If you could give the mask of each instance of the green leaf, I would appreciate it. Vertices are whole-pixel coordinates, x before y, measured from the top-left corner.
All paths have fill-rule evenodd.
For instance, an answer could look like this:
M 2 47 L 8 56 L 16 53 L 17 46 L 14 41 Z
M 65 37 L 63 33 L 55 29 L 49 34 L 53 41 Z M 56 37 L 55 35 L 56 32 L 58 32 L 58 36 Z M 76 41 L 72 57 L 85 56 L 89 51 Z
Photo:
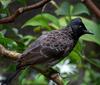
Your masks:
M 47 85 L 47 82 L 46 78 L 42 75 L 38 74 L 35 78 L 34 84 L 41 85 Z
M 70 4 L 66 1 L 64 1 L 61 5 L 55 12 L 57 15 L 69 15 L 70 11 Z
M 72 16 L 73 15 L 87 14 L 90 15 L 90 14 L 87 8 L 84 4 L 80 3 L 76 4 L 73 8 Z
M 22 38 L 22 40 L 25 45 L 29 45 L 29 44 L 31 41 L 36 39 L 37 38 L 29 35 L 25 36 Z
M 0 34 L 0 44 L 1 44 L 10 49 L 15 49 L 17 47 L 17 43 L 14 41 L 8 38 L 5 38 L 2 34 L 1 32 Z
M 59 29 L 60 25 L 57 18 L 56 17 L 52 15 L 47 13 L 42 13 L 44 14 L 40 14 L 32 18 L 25 23 L 22 27 L 29 26 L 41 26 L 49 29 L 49 24 L 52 23 L 58 27 Z
M 65 27 L 67 25 L 65 17 L 63 17 L 59 19 L 59 22 L 62 27 Z
M 70 56 L 71 62 L 76 63 L 80 63 L 81 61 L 81 56 L 79 55 L 80 54 L 74 51 L 72 51 L 69 56 Z
M 90 35 L 88 34 L 81 37 L 82 40 L 83 38 L 83 40 L 92 42 L 96 43 L 100 45 L 100 40 L 98 39 L 97 39 L 95 35 Z
M 17 48 L 18 52 L 22 53 L 26 48 L 27 46 L 21 41 L 22 42 L 18 42 Z
M 33 79 L 25 79 L 25 76 L 24 75 L 26 75 L 25 73 L 23 76 L 22 80 L 19 80 L 23 82 L 19 82 L 22 84 L 20 85 L 48 85 L 48 83 L 44 76 L 39 74 L 35 76 L 37 77 L 36 78 L 32 80 Z
M 7 7 L 10 2 L 11 4 L 11 0 L 0 0 L 0 1 L 4 8 L 6 8 Z
M 26 78 L 24 77 L 27 77 L 28 74 L 29 76 L 29 71 L 30 70 L 27 69 L 23 70 L 23 71 L 19 77 L 19 82 L 22 83 L 24 82 L 22 81 Z
M 73 50 L 78 53 L 80 54 L 80 52 L 82 52 L 84 47 L 84 43 L 80 40 L 79 40 L 76 45 L 74 49 Z
M 82 36 L 81 39 L 88 41 L 91 41 L 96 43 L 100 45 L 100 37 L 99 32 L 100 34 L 100 29 L 98 25 L 99 24 L 97 24 L 94 22 L 85 18 L 82 18 L 83 21 L 86 27 L 90 32 L 94 33 L 94 35 L 87 34 Z
M 71 55 L 69 55 L 72 62 L 76 63 L 80 63 L 82 59 L 81 56 L 82 58 L 82 52 L 83 48 L 81 43 L 79 41 L 73 50 L 70 54 Z

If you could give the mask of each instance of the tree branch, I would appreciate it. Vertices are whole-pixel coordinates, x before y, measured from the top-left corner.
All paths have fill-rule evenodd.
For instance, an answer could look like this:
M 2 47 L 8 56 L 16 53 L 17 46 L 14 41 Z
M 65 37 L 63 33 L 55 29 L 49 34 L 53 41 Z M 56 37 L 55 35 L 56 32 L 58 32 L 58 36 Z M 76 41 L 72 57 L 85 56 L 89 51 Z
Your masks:
M 15 13 L 8 17 L 1 19 L 0 20 L 0 24 L 10 23 L 14 21 L 19 15 L 27 11 L 29 11 L 33 9 L 39 8 L 43 6 L 50 1 L 52 0 L 41 0 L 43 1 L 39 0 L 41 1 L 36 3 L 35 4 L 24 7 L 18 8 L 15 12 Z
M 81 0 L 81 2 L 82 2 L 95 14 L 99 19 L 100 17 L 100 9 L 91 1 L 93 0 Z
M 57 83 L 57 85 L 63 85 L 63 81 L 62 81 L 62 78 L 60 77 L 60 75 L 57 75 L 57 73 L 53 74 L 50 73 L 50 69 L 46 69 L 46 68 L 45 69 L 41 67 L 41 68 L 39 66 L 36 65 L 32 65 L 31 67 L 41 73 L 48 78 L 54 81 L 54 82 Z M 6 57 L 11 58 L 12 60 L 17 60 L 18 58 L 20 58 L 21 55 L 21 53 L 18 53 L 14 51 L 7 50 L 4 46 L 0 45 L 0 55 L 5 55 Z M 46 70 L 45 70 L 46 69 Z M 51 74 L 51 75 L 50 75 Z
M 16 60 L 16 59 L 20 58 L 21 54 L 14 51 L 10 51 L 5 48 L 4 46 L 0 45 L 0 55 L 3 55 L 9 58 Z

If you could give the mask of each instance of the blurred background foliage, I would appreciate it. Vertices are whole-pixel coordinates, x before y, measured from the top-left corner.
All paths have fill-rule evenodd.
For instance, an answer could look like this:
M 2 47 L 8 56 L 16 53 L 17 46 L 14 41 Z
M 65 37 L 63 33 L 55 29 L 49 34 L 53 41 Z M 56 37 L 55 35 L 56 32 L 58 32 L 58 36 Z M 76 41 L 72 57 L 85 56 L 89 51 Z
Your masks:
M 66 85 L 67 82 L 70 85 L 100 85 L 100 37 L 100 21 L 84 4 L 79 1 L 81 0 L 54 0 L 48 4 L 44 7 L 45 8 L 32 10 L 28 12 L 23 14 L 16 19 L 15 22 L 7 24 L 0 24 L 0 44 L 1 44 L 7 48 L 7 49 L 16 51 L 22 53 L 32 41 L 36 40 L 38 36 L 42 35 L 41 34 L 52 30 L 61 29 L 67 25 L 70 21 L 71 19 L 75 18 L 80 17 L 83 21 L 88 30 L 94 33 L 94 35 L 85 35 L 80 38 L 76 46 L 69 56 L 68 56 L 62 61 L 58 64 L 53 67 L 54 68 L 58 70 L 61 74 L 62 78 L 64 79 L 65 85 Z M 23 71 L 22 71 L 20 75 L 14 80 L 13 85 L 53 85 L 53 82 L 48 80 L 44 76 L 37 72 L 33 69 L 27 69 Z M 40 0 L 0 0 L 0 18 L 2 18 L 8 16 L 13 13 L 16 9 L 20 7 L 29 5 Z M 11 61 L 13 60 L 5 58 L 2 56 L 0 56 L 0 78 L 4 77 L 1 75 L 8 75 L 12 72 L 15 71 L 16 61 Z M 100 4 L 100 1 L 98 0 L 94 0 L 95 4 L 99 6 L 98 3 Z

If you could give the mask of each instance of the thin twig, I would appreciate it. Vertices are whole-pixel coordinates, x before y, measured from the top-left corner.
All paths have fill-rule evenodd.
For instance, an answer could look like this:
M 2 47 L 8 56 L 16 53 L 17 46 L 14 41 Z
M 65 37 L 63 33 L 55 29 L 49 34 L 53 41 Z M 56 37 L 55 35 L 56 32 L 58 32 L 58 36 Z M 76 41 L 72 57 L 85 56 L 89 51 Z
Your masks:
M 81 0 L 81 2 L 82 2 L 95 14 L 99 19 L 100 17 L 100 9 L 91 1 L 93 0 Z
M 0 24 L 4 24 L 13 22 L 19 15 L 27 11 L 29 11 L 33 9 L 39 8 L 43 6 L 51 0 L 41 0 L 43 1 L 39 0 L 41 1 L 34 4 L 24 7 L 18 8 L 15 12 L 15 13 L 8 17 L 1 19 L 0 20 Z

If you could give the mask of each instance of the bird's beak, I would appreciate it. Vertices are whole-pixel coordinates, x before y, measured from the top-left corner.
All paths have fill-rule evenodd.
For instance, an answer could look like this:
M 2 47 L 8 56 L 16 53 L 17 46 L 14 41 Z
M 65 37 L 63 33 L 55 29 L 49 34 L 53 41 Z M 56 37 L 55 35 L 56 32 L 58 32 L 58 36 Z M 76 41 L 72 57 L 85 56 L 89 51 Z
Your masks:
M 84 33 L 86 34 L 90 34 L 95 35 L 93 33 L 88 31 L 89 30 L 85 30 Z

